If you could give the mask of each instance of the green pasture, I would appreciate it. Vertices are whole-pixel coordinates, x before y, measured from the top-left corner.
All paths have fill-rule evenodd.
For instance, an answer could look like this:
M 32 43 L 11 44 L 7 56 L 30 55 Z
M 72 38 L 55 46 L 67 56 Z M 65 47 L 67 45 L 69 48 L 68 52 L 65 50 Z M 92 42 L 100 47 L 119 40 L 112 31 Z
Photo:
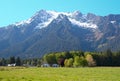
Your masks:
M 15 67 L 0 67 L 0 81 L 120 81 L 120 68 L 118 67 L 99 67 L 91 68 L 87 67 L 83 68 L 34 68 L 36 67 L 31 68 Z

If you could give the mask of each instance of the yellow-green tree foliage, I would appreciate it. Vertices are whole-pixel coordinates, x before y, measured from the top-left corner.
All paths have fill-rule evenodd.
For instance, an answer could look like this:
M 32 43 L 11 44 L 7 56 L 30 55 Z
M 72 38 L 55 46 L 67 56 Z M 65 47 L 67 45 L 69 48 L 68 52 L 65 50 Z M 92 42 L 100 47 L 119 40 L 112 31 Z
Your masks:
M 70 59 L 65 59 L 64 64 L 65 67 L 72 67 L 73 65 L 73 58 L 68 58 Z
M 88 61 L 88 66 L 92 67 L 97 65 L 96 64 L 96 63 L 92 56 L 93 55 L 87 54 L 86 57 L 87 63 Z

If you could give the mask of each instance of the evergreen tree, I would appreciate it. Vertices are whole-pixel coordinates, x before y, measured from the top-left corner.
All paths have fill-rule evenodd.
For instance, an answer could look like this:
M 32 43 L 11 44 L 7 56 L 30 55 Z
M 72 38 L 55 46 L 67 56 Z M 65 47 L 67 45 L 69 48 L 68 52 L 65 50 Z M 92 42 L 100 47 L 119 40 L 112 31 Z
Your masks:
M 6 64 L 6 60 L 3 58 L 1 58 L 0 61 L 0 66 L 5 66 Z
M 16 60 L 16 66 L 21 66 L 21 61 L 20 57 L 17 57 Z
M 40 67 L 41 65 L 41 59 L 37 59 L 37 66 Z
M 113 64 L 113 58 L 112 60 L 113 55 L 110 49 L 108 49 L 105 53 L 106 58 L 106 62 L 105 62 L 107 66 L 112 66 Z
M 10 57 L 9 63 L 11 64 L 15 63 L 15 57 L 13 56 L 14 57 Z

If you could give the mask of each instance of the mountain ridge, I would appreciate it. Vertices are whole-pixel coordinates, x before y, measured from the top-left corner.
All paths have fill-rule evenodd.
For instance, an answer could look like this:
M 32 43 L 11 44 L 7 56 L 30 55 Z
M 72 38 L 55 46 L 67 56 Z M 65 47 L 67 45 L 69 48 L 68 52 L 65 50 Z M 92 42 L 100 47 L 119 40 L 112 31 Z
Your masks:
M 113 14 L 106 16 L 98 16 L 94 14 L 90 13 L 89 13 L 85 15 L 78 11 L 72 12 L 74 13 L 59 12 L 42 10 L 38 12 L 33 16 L 27 20 L 23 21 L 4 27 L 0 28 L 0 57 L 17 56 L 23 57 L 24 58 L 41 57 L 45 54 L 50 52 L 65 51 L 75 50 L 92 51 L 103 51 L 107 49 L 108 48 L 112 49 L 114 51 L 119 50 L 120 45 L 119 47 L 120 41 L 119 43 L 120 31 L 120 15 L 113 15 Z

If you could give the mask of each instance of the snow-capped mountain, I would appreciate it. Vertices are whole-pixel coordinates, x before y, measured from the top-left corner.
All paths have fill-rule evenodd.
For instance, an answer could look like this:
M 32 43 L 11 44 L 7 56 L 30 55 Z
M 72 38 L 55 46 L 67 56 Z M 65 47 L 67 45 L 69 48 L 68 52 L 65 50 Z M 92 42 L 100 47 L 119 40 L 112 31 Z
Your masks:
M 72 24 L 75 25 L 80 26 L 78 27 L 92 28 L 97 28 L 97 25 L 95 24 L 90 20 L 88 20 L 86 15 L 84 15 L 78 11 L 73 12 L 73 13 L 62 12 L 48 11 L 42 10 L 38 12 L 34 15 L 34 16 L 27 20 L 16 23 L 13 25 L 20 26 L 18 25 L 30 24 L 30 23 L 35 21 L 39 21 L 37 26 L 35 27 L 39 29 L 40 27 L 40 29 L 46 27 L 55 19 L 60 15 L 64 15 L 67 16 L 67 17 Z
M 109 48 L 115 51 L 118 50 L 119 50 L 120 44 L 119 39 L 120 41 L 120 15 L 113 15 L 113 14 L 106 16 L 98 16 L 94 14 L 90 13 L 86 14 L 82 14 L 82 13 L 78 11 L 72 12 L 60 12 L 52 11 L 40 10 L 30 18 L 26 20 L 16 23 L 10 25 L 5 27 L 1 27 L 0 30 L 0 56 L 3 57 L 13 56 L 30 57 L 35 57 L 39 56 L 40 57 L 45 54 L 50 52 L 65 51 L 74 50 L 93 51 L 100 51 Z

